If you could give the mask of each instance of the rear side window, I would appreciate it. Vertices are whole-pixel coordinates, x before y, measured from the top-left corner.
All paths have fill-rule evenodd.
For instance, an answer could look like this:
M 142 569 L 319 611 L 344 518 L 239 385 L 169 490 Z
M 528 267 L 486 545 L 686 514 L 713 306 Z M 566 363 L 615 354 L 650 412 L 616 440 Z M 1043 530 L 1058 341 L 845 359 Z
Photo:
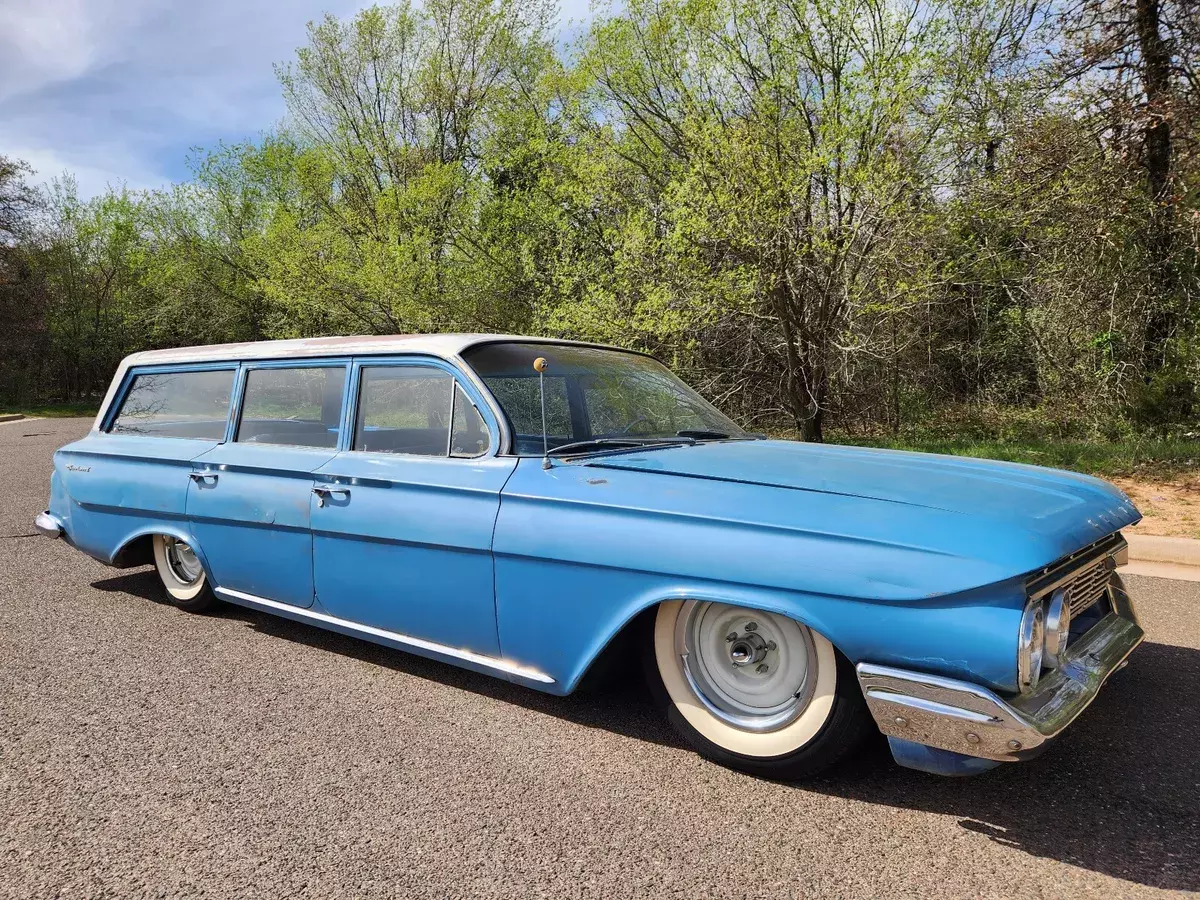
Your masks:
M 168 437 L 220 440 L 224 437 L 234 376 L 234 370 L 203 371 L 142 374 L 135 376 L 110 429 L 112 433 Z
M 335 448 L 339 439 L 343 389 L 346 371 L 344 366 L 322 366 L 318 367 L 272 368 L 252 369 L 248 372 L 241 415 L 236 438 L 236 442 L 310 447 Z
M 491 439 L 479 413 L 450 374 L 434 366 L 365 366 L 361 373 L 358 408 L 353 449 L 361 451 L 444 457 L 450 456 L 475 457 L 485 452 Z

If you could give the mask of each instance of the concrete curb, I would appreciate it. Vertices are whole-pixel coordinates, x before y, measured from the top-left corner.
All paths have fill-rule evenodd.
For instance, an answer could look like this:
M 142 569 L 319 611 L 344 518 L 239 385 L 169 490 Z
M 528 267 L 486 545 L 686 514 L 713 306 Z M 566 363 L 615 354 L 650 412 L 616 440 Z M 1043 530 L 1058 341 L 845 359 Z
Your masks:
M 1129 563 L 1119 570 L 1124 574 L 1145 576 L 1195 582 L 1200 582 L 1200 540 L 1184 538 L 1124 533 L 1129 545 Z
M 1180 581 L 1200 582 L 1200 567 L 1167 563 L 1132 561 L 1118 570 L 1121 575 L 1128 575 L 1152 577 Z
M 0 414 L 0 423 L 6 422 L 19 421 L 26 417 L 22 414 Z
M 1200 567 L 1200 540 L 1184 538 L 1147 535 L 1126 532 L 1124 536 L 1129 543 L 1129 556 L 1131 562 L 1148 562 Z

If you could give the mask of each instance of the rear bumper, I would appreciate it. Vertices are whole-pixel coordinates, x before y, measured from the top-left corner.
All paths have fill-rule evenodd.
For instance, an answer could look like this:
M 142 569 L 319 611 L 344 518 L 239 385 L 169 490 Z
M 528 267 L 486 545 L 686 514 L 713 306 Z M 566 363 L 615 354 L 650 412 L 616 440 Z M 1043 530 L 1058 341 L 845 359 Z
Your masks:
M 44 511 L 36 516 L 34 522 L 35 529 L 42 535 L 52 539 L 61 537 L 64 532 L 63 523 L 55 516 L 48 511 Z
M 1016 761 L 1036 755 L 1087 708 L 1109 676 L 1122 666 L 1129 654 L 1145 639 L 1131 604 L 1118 579 L 1108 588 L 1112 610 L 1072 646 L 1065 664 L 1042 679 L 1031 693 L 1007 700 L 984 687 L 964 681 L 862 662 L 856 669 L 869 708 L 879 728 L 886 736 L 968 756 L 997 761 Z

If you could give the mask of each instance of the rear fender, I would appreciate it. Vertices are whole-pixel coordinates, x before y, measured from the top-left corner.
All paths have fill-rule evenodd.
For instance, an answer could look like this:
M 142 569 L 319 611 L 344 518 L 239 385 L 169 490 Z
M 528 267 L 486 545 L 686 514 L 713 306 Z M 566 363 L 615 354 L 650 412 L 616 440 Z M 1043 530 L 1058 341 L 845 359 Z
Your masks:
M 153 536 L 157 534 L 170 536 L 189 545 L 203 565 L 205 572 L 209 573 L 210 569 L 202 548 L 187 527 L 187 523 L 171 520 L 162 520 L 140 526 L 125 537 L 111 556 L 103 561 L 116 568 L 126 568 L 154 563 L 152 544 Z
M 216 442 L 142 436 L 93 434 L 59 449 L 54 456 L 50 509 L 63 523 L 68 542 L 85 553 L 109 565 L 119 565 L 131 555 L 124 547 L 142 535 L 156 533 L 169 534 L 191 541 L 185 512 L 193 458 L 215 446 Z

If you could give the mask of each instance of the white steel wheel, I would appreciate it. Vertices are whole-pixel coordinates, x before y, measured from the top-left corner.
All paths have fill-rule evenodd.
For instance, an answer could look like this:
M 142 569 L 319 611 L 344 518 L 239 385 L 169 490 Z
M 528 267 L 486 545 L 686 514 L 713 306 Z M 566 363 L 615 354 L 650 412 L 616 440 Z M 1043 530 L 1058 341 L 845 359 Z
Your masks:
M 718 746 L 748 756 L 774 757 L 798 750 L 815 737 L 829 716 L 836 684 L 836 659 L 830 642 L 792 619 L 770 613 L 713 602 L 673 601 L 659 607 L 655 630 L 655 651 L 663 683 L 676 707 L 692 727 Z
M 199 611 L 207 608 L 213 603 L 203 566 L 191 546 L 173 536 L 155 534 L 153 538 L 155 564 L 163 585 L 174 604 L 190 611 Z
M 735 768 L 776 779 L 801 777 L 824 769 L 859 743 L 870 723 L 852 668 L 824 637 L 788 616 L 720 603 L 703 601 L 668 601 L 659 605 L 653 626 L 651 684 L 676 728 L 704 755 Z

